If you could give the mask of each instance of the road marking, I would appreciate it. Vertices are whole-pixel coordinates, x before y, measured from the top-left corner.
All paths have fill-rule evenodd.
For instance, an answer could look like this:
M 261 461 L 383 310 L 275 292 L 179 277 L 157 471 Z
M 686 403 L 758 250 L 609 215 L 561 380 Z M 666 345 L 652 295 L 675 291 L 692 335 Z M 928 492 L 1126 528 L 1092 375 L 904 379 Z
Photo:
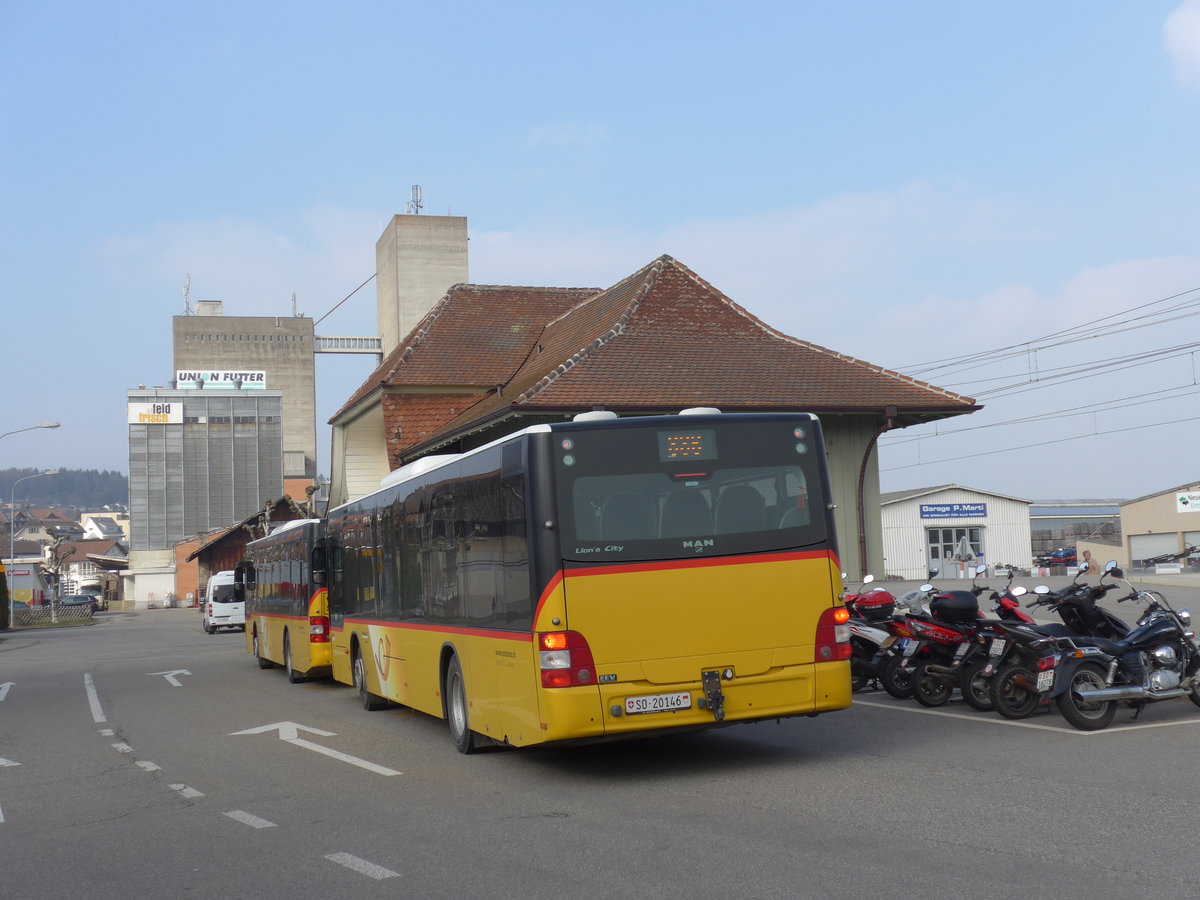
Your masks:
M 173 686 L 178 687 L 183 685 L 175 676 L 180 675 L 189 675 L 193 674 L 187 670 L 172 670 L 167 672 L 149 673 L 146 674 L 153 676 L 164 676 L 167 681 Z
M 275 730 L 282 741 L 316 752 L 384 776 L 392 776 L 404 773 L 319 745 L 298 737 L 300 730 L 322 736 L 336 736 L 336 733 L 325 731 L 291 722 L 280 722 L 232 733 L 229 736 L 261 734 Z
M 173 784 L 168 786 L 173 790 L 177 791 L 182 797 L 189 799 L 203 797 L 203 793 L 184 784 Z
M 161 771 L 161 767 L 150 761 L 146 761 L 135 761 L 137 766 L 148 772 Z
M 12 682 L 8 682 L 0 685 L 0 701 L 3 701 L 7 695 L 8 691 L 12 687 L 16 685 Z
M 1163 722 L 1146 724 L 1114 725 L 1102 730 L 1092 731 L 1083 731 L 1074 728 L 1064 721 L 1062 726 L 1041 725 L 1029 722 L 955 713 L 933 709 L 894 704 L 865 701 L 855 699 L 852 704 L 891 710 L 960 719 L 980 723 L 1051 731 L 1060 734 L 1087 737 L 1109 734 L 1118 734 L 1127 731 L 1184 725 L 1200 725 L 1200 719 L 1190 719 L 1174 722 Z
M 376 880 L 381 880 L 392 877 L 399 877 L 399 873 L 393 871 L 377 865 L 347 853 L 325 854 L 325 858 L 372 878 Z
M 125 742 L 117 742 L 110 745 L 116 750 L 121 753 L 133 753 L 133 748 Z
M 2 758 L 0 758 L 0 767 L 6 767 L 17 766 L 22 765 L 18 762 L 17 762 Z
M 104 729 L 100 729 L 99 732 L 102 736 L 111 737 L 115 734 L 113 729 L 106 728 Z
M 88 695 L 89 703 L 93 717 L 95 723 L 104 723 L 107 721 L 101 707 L 91 674 L 86 672 L 84 676 L 85 687 Z
M 0 808 L 0 824 L 4 823 L 4 818 L 2 808 Z
M 230 818 L 257 829 L 276 827 L 276 823 L 271 822 L 241 810 L 226 811 L 224 815 Z

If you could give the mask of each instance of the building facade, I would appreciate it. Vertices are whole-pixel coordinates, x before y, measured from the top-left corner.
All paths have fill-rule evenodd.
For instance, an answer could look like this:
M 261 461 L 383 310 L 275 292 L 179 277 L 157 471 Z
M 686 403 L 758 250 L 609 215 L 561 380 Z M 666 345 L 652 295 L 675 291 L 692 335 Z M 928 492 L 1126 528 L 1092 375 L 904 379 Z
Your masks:
M 932 569 L 937 569 L 940 578 L 971 577 L 977 564 L 986 564 L 991 568 L 1011 566 L 1027 569 L 1032 563 L 1029 508 L 1030 501 L 956 485 L 941 486 L 886 493 L 881 498 L 885 576 L 912 580 L 924 580 Z
M 169 390 L 154 388 L 128 391 L 129 486 L 130 492 L 130 546 L 133 551 L 167 550 L 179 542 L 243 519 L 283 493 L 283 455 L 282 392 L 271 390 Z
M 221 301 L 199 301 L 195 315 L 173 317 L 174 389 L 205 393 L 211 390 L 226 390 L 239 384 L 242 392 L 281 391 L 283 476 L 288 479 L 313 479 L 316 475 L 316 449 L 314 323 L 308 316 L 254 317 L 224 316 Z

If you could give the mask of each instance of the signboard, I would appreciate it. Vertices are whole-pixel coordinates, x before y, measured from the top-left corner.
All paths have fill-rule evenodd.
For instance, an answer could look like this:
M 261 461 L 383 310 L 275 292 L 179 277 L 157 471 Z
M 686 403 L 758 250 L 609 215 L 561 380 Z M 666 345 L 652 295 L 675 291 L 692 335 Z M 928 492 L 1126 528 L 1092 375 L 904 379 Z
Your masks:
M 183 404 L 179 402 L 130 402 L 128 406 L 128 424 L 183 424 Z
M 987 503 L 962 503 L 960 504 L 920 504 L 919 513 L 921 519 L 950 518 L 987 518 Z
M 209 390 L 220 389 L 265 390 L 265 371 L 192 370 L 178 370 L 176 374 L 176 387 L 181 390 Z
M 1193 512 L 1200 512 L 1200 492 L 1183 491 L 1176 494 L 1176 508 L 1178 513 Z

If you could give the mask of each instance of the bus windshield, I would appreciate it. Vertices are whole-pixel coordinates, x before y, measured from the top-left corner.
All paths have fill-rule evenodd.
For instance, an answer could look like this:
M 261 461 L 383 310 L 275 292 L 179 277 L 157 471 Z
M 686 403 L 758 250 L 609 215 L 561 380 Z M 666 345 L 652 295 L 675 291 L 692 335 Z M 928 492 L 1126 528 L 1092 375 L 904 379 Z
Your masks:
M 559 432 L 555 436 L 555 469 L 563 558 L 578 561 L 673 559 L 788 549 L 823 543 L 827 540 L 819 456 L 821 445 L 810 418 L 780 418 L 735 426 L 705 421 L 700 427 L 667 429 L 642 426 Z

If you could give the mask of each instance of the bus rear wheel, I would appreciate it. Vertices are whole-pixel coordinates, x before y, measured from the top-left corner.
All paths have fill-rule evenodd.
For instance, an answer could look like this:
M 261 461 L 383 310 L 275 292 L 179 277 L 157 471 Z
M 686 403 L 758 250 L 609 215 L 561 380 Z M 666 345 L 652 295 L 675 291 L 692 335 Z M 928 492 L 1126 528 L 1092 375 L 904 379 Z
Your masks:
M 293 684 L 304 682 L 305 677 L 294 668 L 292 654 L 290 644 L 290 635 L 285 632 L 284 639 L 284 666 L 288 681 Z
M 451 656 L 445 678 L 444 693 L 446 700 L 446 716 L 453 741 L 458 751 L 465 754 L 475 753 L 478 748 L 475 735 L 470 729 L 467 698 L 462 670 L 457 656 Z
M 253 653 L 256 659 L 259 669 L 267 669 L 272 667 L 273 663 L 262 657 L 259 639 L 259 635 L 256 629 L 253 633 Z
M 361 705 L 365 711 L 377 711 L 387 707 L 387 699 L 368 692 L 364 659 L 361 651 L 356 651 L 353 658 L 352 671 L 354 686 L 358 692 Z

